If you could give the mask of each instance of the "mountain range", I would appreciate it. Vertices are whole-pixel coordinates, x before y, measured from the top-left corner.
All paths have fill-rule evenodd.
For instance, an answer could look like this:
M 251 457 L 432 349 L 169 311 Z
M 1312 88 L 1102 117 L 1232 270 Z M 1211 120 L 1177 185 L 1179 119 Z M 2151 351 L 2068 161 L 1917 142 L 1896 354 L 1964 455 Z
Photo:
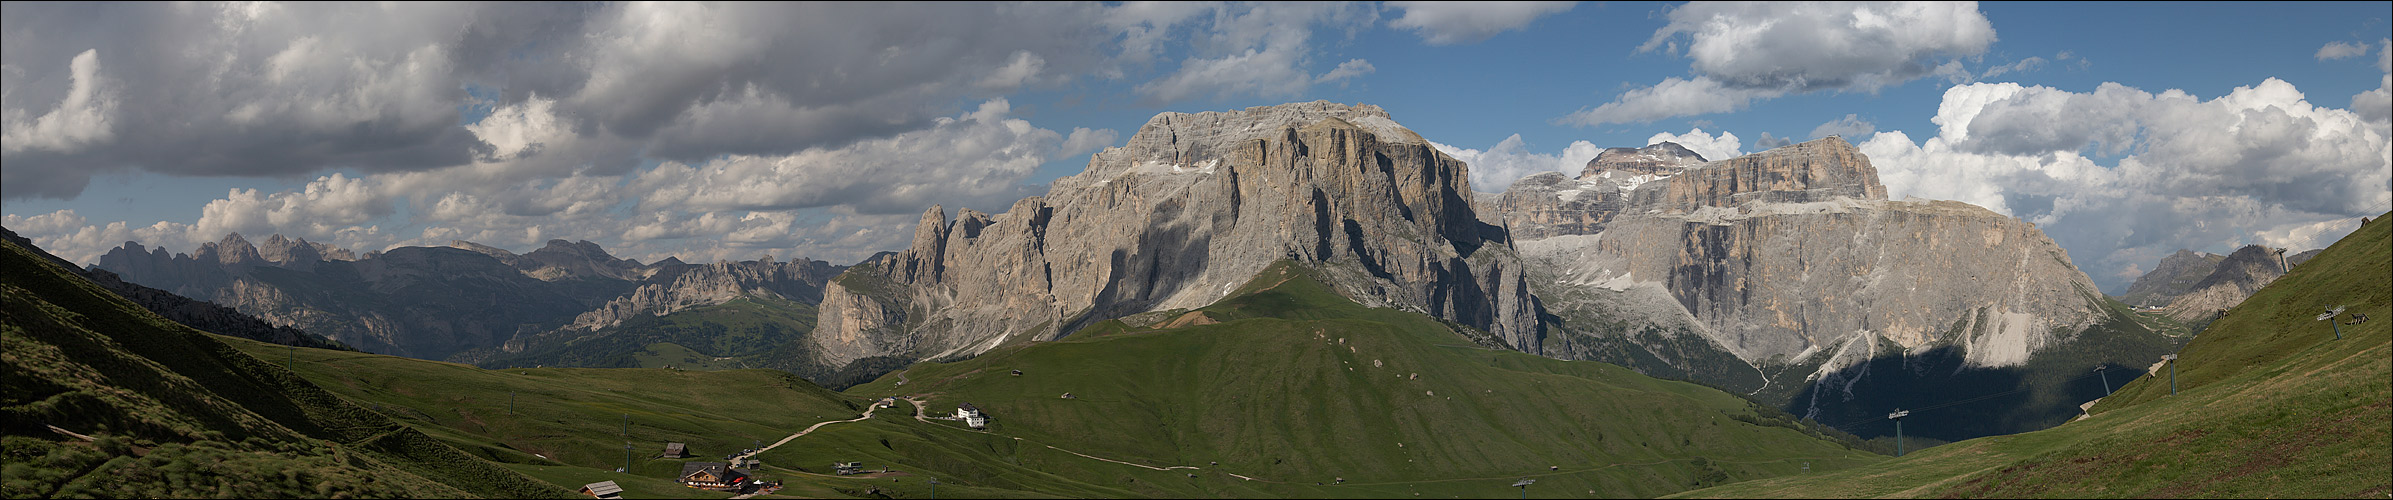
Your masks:
M 613 257 L 593 243 L 552 240 L 545 246 L 522 255 L 462 240 L 445 247 L 400 247 L 353 257 L 350 251 L 275 234 L 263 247 L 253 246 L 236 233 L 204 245 L 189 254 L 172 254 L 131 242 L 102 256 L 95 269 L 113 271 L 133 281 L 226 305 L 276 324 L 322 334 L 372 352 L 454 361 L 540 364 L 562 344 L 609 337 L 627 322 L 716 306 L 746 297 L 807 310 L 821 300 L 821 286 L 842 268 L 803 258 L 780 263 L 768 256 L 754 261 L 690 264 L 671 258 L 651 264 Z M 584 358 L 611 359 L 647 348 L 647 344 L 603 343 L 613 352 L 581 352 Z M 838 366 L 814 369 L 803 357 L 784 367 L 794 371 L 827 373 Z M 723 352 L 713 356 L 747 355 L 754 352 Z M 777 344 L 748 349 L 771 350 Z
M 498 365 L 774 367 L 838 388 L 920 361 L 965 359 L 1002 346 L 1058 340 L 1106 319 L 1150 327 L 1219 300 L 1267 266 L 1285 260 L 1316 269 L 1337 292 L 1362 304 L 1427 314 L 1486 344 L 1552 358 L 1611 362 L 1654 376 L 1698 382 L 1749 395 L 1802 417 L 1836 423 L 1980 392 L 1981 422 L 1914 429 L 1915 434 L 1950 440 L 2046 427 L 2064 420 L 2103 387 L 2081 377 L 2097 366 L 2143 366 L 2183 341 L 2181 325 L 2107 298 L 2032 224 L 1958 202 L 1889 200 L 1866 155 L 1836 136 L 1715 161 L 1673 143 L 1605 150 L 1575 177 L 1549 172 L 1524 178 L 1499 195 L 1474 192 L 1464 165 L 1373 106 L 1310 102 L 1233 111 L 1157 114 L 1124 144 L 1092 155 L 1087 169 L 997 214 L 932 206 L 920 216 L 911 245 L 844 268 L 810 260 L 647 264 L 614 258 L 593 244 L 558 240 L 525 255 L 462 241 L 443 248 L 401 247 L 351 258 L 344 250 L 277 236 L 258 249 L 235 235 L 180 256 L 131 244 L 104 255 L 99 265 L 135 281 L 218 303 L 384 354 Z M 1851 429 L 1865 436 L 1891 435 L 1891 429 Z
M 805 426 L 806 444 L 759 453 L 809 496 L 915 496 L 918 486 L 863 484 L 819 474 L 820 464 L 867 457 L 986 496 L 1461 496 L 1525 470 L 1572 495 L 1658 495 L 1738 481 L 1854 467 L 1884 471 L 1873 453 L 2033 431 L 2156 399 L 2154 361 L 2171 352 L 2260 370 L 2196 373 L 2192 381 L 2282 384 L 2276 365 L 2334 344 L 2285 342 L 2290 303 L 2333 295 L 2381 310 L 2383 286 L 2357 296 L 2276 249 L 2253 245 L 2223 257 L 2181 251 L 2129 290 L 2138 305 L 2169 304 L 2159 315 L 2102 294 L 2035 225 L 1960 202 L 1891 200 L 1868 157 L 1837 136 L 1714 160 L 1672 143 L 1604 150 L 1575 175 L 1537 173 L 1496 194 L 1473 191 L 1466 166 L 1374 106 L 1311 102 L 1220 112 L 1158 114 L 1123 145 L 1093 154 L 1086 170 L 996 214 L 934 206 L 922 212 L 909 247 L 844 267 L 805 259 L 640 264 L 587 242 L 556 240 L 525 254 L 469 242 L 362 253 L 276 235 L 260 247 L 235 234 L 181 255 L 128 242 L 81 272 L 8 235 L 7 328 L 11 350 L 6 439 L 49 465 L 12 472 L 11 492 L 42 496 L 84 494 L 114 475 L 171 483 L 199 449 L 233 449 L 243 462 L 303 462 L 321 494 L 392 495 L 358 478 L 382 473 L 421 494 L 538 497 L 602 476 L 646 492 L 679 491 L 667 480 L 685 461 L 629 457 L 632 437 L 729 449 Z M 366 352 L 299 349 L 199 334 L 158 314 L 209 305 L 222 316 L 267 326 L 263 341 L 302 344 L 310 331 Z M 2335 272 L 2381 268 L 2383 222 L 2364 228 L 2368 249 L 2315 254 Z M 998 417 L 979 432 L 927 418 L 968 402 Z M 297 483 L 261 489 L 178 487 L 176 495 L 287 494 Z M 47 421 L 106 431 L 115 445 L 58 430 Z M 170 293 L 191 306 L 142 306 L 124 299 Z M 2270 317 L 2271 340 L 2193 332 L 2260 329 Z M 2381 421 L 2381 405 L 2319 407 Z M 851 415 L 904 400 L 916 415 Z M 2335 386 L 2317 394 L 2382 393 L 2380 385 Z M 2018 494 L 1997 482 L 1950 491 Z M 312 448 L 310 439 L 359 448 L 359 455 Z M 127 366 L 139 377 L 88 376 Z M 2014 466 L 2000 477 L 2040 477 Z M 2367 444 L 2383 434 L 2344 433 Z

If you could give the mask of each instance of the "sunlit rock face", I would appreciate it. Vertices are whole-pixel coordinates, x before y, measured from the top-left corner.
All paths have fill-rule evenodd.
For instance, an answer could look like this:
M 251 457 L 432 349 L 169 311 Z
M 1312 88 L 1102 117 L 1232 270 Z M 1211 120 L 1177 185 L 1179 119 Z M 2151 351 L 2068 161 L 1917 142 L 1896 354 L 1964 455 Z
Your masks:
M 1023 199 L 1000 215 L 960 209 L 951 220 L 940 206 L 924 212 L 910 248 L 867 261 L 830 284 L 814 340 L 837 361 L 873 356 L 934 357 L 981 352 L 1013 338 L 1053 339 L 1097 321 L 1153 310 L 1200 307 L 1222 298 L 1276 260 L 1291 259 L 1325 266 L 1342 293 L 1367 304 L 1418 311 L 1483 329 L 1524 350 L 1539 351 L 1536 317 L 1517 261 L 1500 228 L 1480 221 L 1473 209 L 1466 165 L 1441 153 L 1376 106 L 1311 102 L 1220 112 L 1157 114 L 1122 146 L 1094 154 L 1085 172 L 1055 181 L 1046 196 Z
M 1516 209 L 1505 214 L 1538 274 L 1532 281 L 1542 297 L 1547 289 L 1600 288 L 1622 294 L 1665 294 L 1690 316 L 1687 321 L 1654 314 L 1651 324 L 1686 330 L 1755 366 L 1785 365 L 1824 354 L 1857 338 L 1885 339 L 1909 349 L 1933 344 L 1961 346 L 1972 366 L 2015 366 L 2094 321 L 2098 304 L 2094 286 L 2059 247 L 2032 225 L 1972 205 L 1945 201 L 1889 201 L 1870 161 L 1848 142 L 1831 137 L 1736 158 L 1700 163 L 1647 161 L 1632 169 L 1591 167 L 1577 180 L 1551 179 L 1581 188 L 1577 194 L 1525 179 L 1505 195 L 1505 206 Z M 1536 206 L 1571 206 L 1573 196 L 1598 216 L 1555 224 L 1533 212 Z M 1640 176 L 1634 184 L 1588 182 L 1599 175 L 1631 173 Z M 1623 298 L 1580 307 L 1618 307 L 1641 299 Z M 1548 299 L 1557 310 L 1571 307 Z

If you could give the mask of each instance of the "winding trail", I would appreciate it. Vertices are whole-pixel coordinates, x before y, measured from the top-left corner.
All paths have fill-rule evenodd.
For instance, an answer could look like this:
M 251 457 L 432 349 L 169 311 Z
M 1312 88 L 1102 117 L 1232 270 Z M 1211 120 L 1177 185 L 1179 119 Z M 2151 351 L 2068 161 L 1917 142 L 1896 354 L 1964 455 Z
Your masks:
M 862 416 L 852 419 L 819 422 L 784 438 L 772 444 L 735 457 L 734 463 L 742 461 L 780 446 L 829 424 L 855 422 L 870 419 L 879 407 L 877 403 L 867 405 L 867 409 Z

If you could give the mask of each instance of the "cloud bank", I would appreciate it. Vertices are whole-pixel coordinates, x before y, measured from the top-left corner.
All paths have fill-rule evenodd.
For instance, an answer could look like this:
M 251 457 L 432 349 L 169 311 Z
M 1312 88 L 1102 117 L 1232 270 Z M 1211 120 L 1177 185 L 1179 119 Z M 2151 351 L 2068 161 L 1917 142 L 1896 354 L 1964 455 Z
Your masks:
M 1680 54 L 1690 60 L 1691 78 L 1670 77 L 1658 84 L 1626 91 L 1610 102 L 1558 118 L 1558 123 L 1587 126 L 1621 123 L 1642 123 L 1670 117 L 1730 112 L 1745 109 L 1754 101 L 1817 91 L 1871 91 L 1934 75 L 1966 74 L 1957 58 L 1980 55 L 1997 39 L 1993 27 L 1974 2 L 1832 3 L 1792 2 L 1698 3 L 1679 6 L 1666 14 L 1670 21 L 1637 50 Z
M 2357 218 L 2393 211 L 2393 145 L 2393 124 L 2363 112 L 2314 106 L 2290 83 L 2271 78 L 2207 100 L 2175 89 L 2154 93 L 2110 82 L 2085 93 L 2009 83 L 1980 83 L 1948 89 L 1934 121 L 1938 135 L 1917 141 L 1901 131 L 1881 131 L 1862 145 L 1894 197 L 1913 196 L 1964 201 L 2041 225 L 2104 290 L 2119 293 L 2143 266 L 2179 249 L 2229 248 L 2256 243 L 2302 250 L 2322 247 L 2357 227 Z
M 1120 81 L 1152 107 L 1203 99 L 1290 96 L 1320 85 L 1349 85 L 1377 72 L 1368 59 L 1324 56 L 1320 47 L 1380 23 L 1380 7 L 1371 4 L 1189 3 L 850 4 L 846 3 L 403 3 L 81 4 L 12 2 L 0 6 L 4 32 L 0 199 L 75 199 L 97 175 L 235 176 L 307 180 L 302 188 L 282 192 L 236 189 L 197 208 L 192 222 L 92 222 L 71 210 L 6 216 L 5 223 L 62 256 L 84 263 L 127 239 L 179 250 L 232 233 L 293 235 L 364 250 L 464 239 L 522 249 L 551 238 L 591 239 L 632 257 L 749 258 L 766 251 L 846 262 L 903 245 L 919 210 L 934 203 L 998 210 L 1044 187 L 1026 182 L 1039 167 L 1117 143 L 1114 130 L 1041 128 L 1005 97 L 1092 81 Z M 1468 38 L 1477 29 L 1508 30 L 1556 6 L 1505 7 L 1528 16 L 1454 17 L 1452 6 L 1420 5 L 1424 29 Z

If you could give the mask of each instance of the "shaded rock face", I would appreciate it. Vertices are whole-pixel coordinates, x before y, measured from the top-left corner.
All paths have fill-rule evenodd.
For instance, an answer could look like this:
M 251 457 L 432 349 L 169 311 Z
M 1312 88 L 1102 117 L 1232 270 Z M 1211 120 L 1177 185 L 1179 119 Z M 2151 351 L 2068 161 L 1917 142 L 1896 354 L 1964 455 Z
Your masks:
M 1602 224 L 1544 226 L 1553 235 L 1590 235 L 1523 246 L 1525 255 L 1538 263 L 1540 289 L 1604 288 L 1622 294 L 1665 294 L 1693 317 L 1691 322 L 1665 317 L 1645 320 L 1648 324 L 1698 334 L 1745 362 L 1759 366 L 1794 364 L 1861 336 L 1882 338 L 1907 348 L 1935 343 L 1964 345 L 1971 366 L 2017 366 L 2036 350 L 2057 343 L 2051 332 L 2080 330 L 2095 317 L 2092 282 L 2070 264 L 2066 253 L 2030 224 L 1959 202 L 1889 202 L 1869 160 L 1842 139 L 1831 137 L 1731 159 L 1677 167 L 1669 176 L 1640 183 Z M 1519 184 L 1506 196 L 1552 196 Z M 1992 325 L 1958 324 L 1980 316 Z
M 2163 306 L 2194 289 L 2194 285 L 2214 271 L 2225 256 L 2182 249 L 2162 259 L 2151 271 L 2138 278 L 2119 299 L 2123 302 L 2136 306 Z
M 659 266 L 644 266 L 633 260 L 615 258 L 594 243 L 585 240 L 577 242 L 554 238 L 542 248 L 520 255 L 497 248 L 466 241 L 452 241 L 448 247 L 467 250 L 488 255 L 535 278 L 550 281 L 570 279 L 637 280 L 645 278 L 656 270 Z
M 2286 249 L 2247 244 L 2218 262 L 2211 272 L 2195 283 L 2183 294 L 2171 300 L 2164 313 L 2177 320 L 2190 322 L 2205 320 L 2239 304 L 2258 290 L 2287 273 L 2289 260 L 2285 256 Z
M 510 342 L 552 331 L 585 332 L 640 315 L 658 315 L 726 302 L 743 294 L 756 294 L 810 303 L 821 299 L 821 283 L 839 271 L 828 264 L 802 259 L 789 262 L 755 261 L 692 266 L 671 258 L 652 266 L 613 257 L 593 243 L 552 240 L 543 248 L 522 255 L 470 242 L 453 242 L 447 247 L 404 247 L 351 259 L 349 251 L 276 235 L 257 248 L 235 233 L 221 241 L 203 244 L 190 255 L 172 255 L 131 242 L 104 255 L 98 266 L 122 276 L 124 280 L 222 304 L 272 324 L 312 331 L 370 352 L 433 359 L 504 349 Z
M 1481 222 L 1473 209 L 1465 165 L 1437 151 L 1375 106 L 1312 102 L 1224 112 L 1158 114 L 1123 146 L 1094 154 L 1085 172 L 1055 181 L 1048 195 L 1023 199 L 999 215 L 960 209 L 951 220 L 940 206 L 925 211 L 909 249 L 859 264 L 827 289 L 814 339 L 839 362 L 870 356 L 934 357 L 982 352 L 1012 338 L 1052 339 L 1097 321 L 1153 310 L 1199 307 L 1220 299 L 1279 258 L 1321 264 L 1333 270 L 1343 292 L 1369 305 L 1407 308 L 1478 327 L 1531 351 L 1537 348 L 1535 316 L 1519 266 L 1498 228 Z

